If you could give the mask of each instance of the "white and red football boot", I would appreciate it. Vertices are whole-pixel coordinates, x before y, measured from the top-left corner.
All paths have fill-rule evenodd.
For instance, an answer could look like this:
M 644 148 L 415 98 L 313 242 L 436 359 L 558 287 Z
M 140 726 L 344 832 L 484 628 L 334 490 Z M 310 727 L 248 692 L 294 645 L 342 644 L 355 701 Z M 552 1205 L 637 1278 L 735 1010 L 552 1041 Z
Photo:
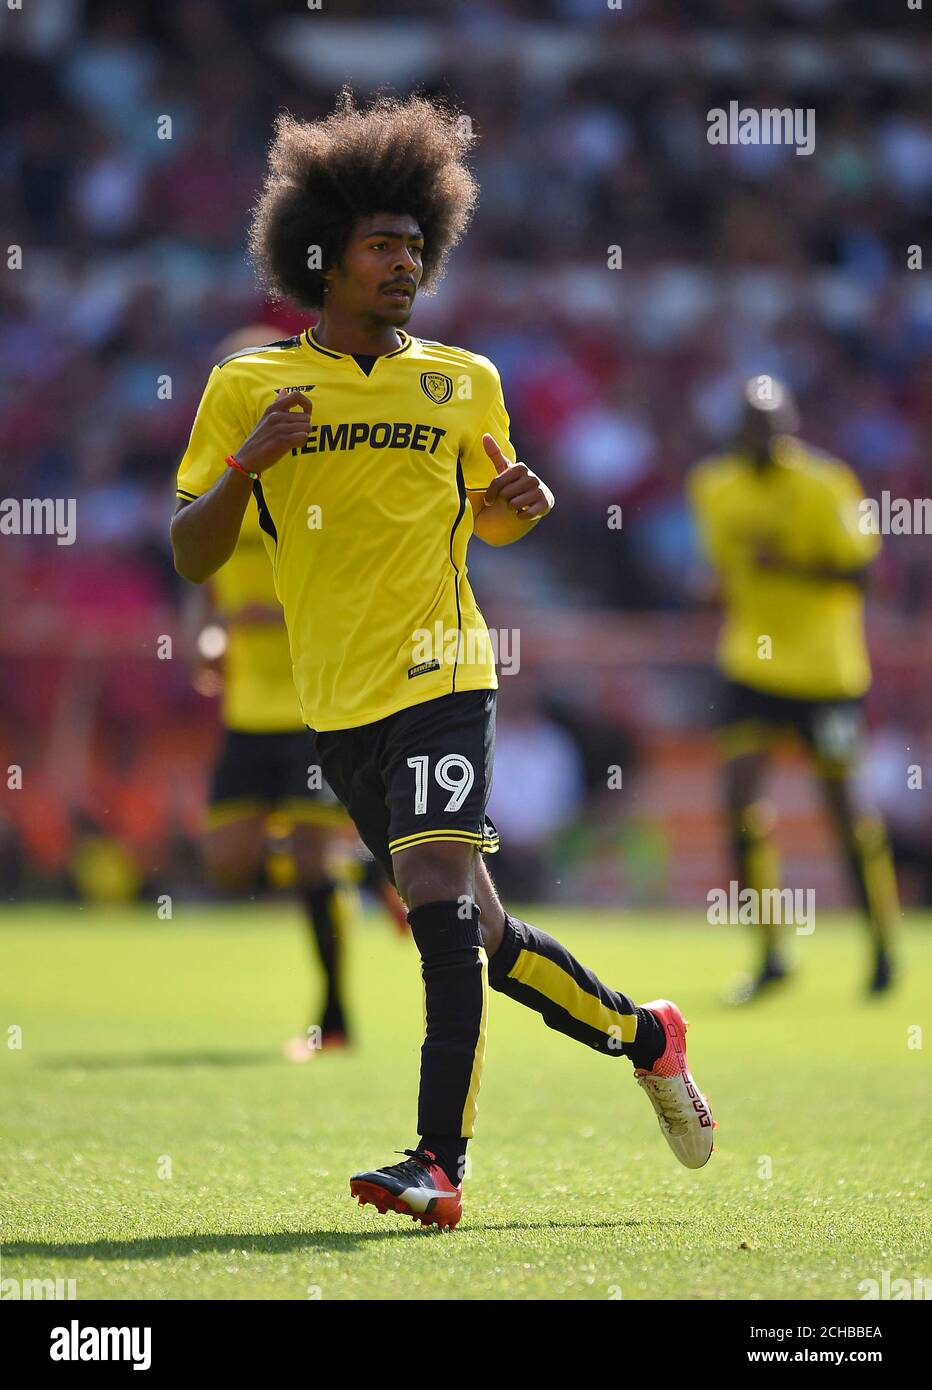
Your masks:
M 407 1157 L 403 1162 L 376 1170 L 358 1173 L 350 1179 L 350 1193 L 357 1198 L 360 1205 L 374 1204 L 380 1213 L 391 1211 L 408 1216 L 424 1225 L 436 1225 L 442 1229 L 455 1227 L 462 1216 L 462 1183 L 454 1186 L 430 1150 L 403 1150 Z
M 686 1051 L 686 1033 L 688 1026 L 676 1004 L 668 1000 L 657 1000 L 642 1006 L 656 1016 L 663 1026 L 666 1038 L 666 1047 L 649 1070 L 635 1068 L 635 1078 L 647 1095 L 657 1115 L 661 1131 L 679 1161 L 689 1168 L 698 1169 L 707 1163 L 713 1151 L 713 1131 L 716 1127 L 708 1100 L 698 1088 L 688 1069 Z

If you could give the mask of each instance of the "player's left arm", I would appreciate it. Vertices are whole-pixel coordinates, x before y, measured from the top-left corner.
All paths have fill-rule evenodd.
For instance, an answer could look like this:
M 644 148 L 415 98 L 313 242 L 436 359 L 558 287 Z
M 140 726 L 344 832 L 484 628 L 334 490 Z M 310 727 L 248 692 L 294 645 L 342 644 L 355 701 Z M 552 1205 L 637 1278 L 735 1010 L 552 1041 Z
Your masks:
M 492 435 L 484 434 L 482 443 L 496 471 L 495 476 L 483 493 L 471 492 L 469 498 L 474 514 L 474 532 L 487 543 L 496 546 L 504 546 L 522 538 L 545 516 L 554 508 L 554 497 L 548 486 L 522 462 L 510 462 Z
M 762 543 L 757 549 L 755 555 L 755 568 L 774 571 L 817 582 L 832 583 L 848 583 L 865 588 L 869 563 L 843 564 L 822 562 L 809 564 L 786 559 L 775 553 L 767 543 Z
M 532 470 L 517 460 L 510 439 L 510 422 L 504 402 L 500 376 L 489 359 L 476 357 L 475 389 L 476 413 L 473 419 L 475 432 L 469 445 L 462 451 L 460 459 L 466 491 L 473 513 L 475 534 L 490 545 L 505 546 L 523 538 L 554 506 L 553 493 Z
M 862 588 L 866 587 L 868 572 L 881 547 L 881 537 L 864 528 L 861 505 L 863 493 L 854 474 L 845 465 L 838 465 L 838 471 L 825 488 L 819 517 L 820 553 L 817 559 L 809 563 L 794 563 L 772 552 L 766 544 L 760 547 L 756 556 L 757 567 L 779 570 L 818 582 L 852 584 Z
M 832 583 L 844 582 L 865 588 L 871 560 L 849 555 L 842 557 L 824 557 L 816 561 L 801 561 L 784 556 L 768 539 L 757 543 L 754 548 L 754 565 L 756 569 L 782 573 L 815 582 Z

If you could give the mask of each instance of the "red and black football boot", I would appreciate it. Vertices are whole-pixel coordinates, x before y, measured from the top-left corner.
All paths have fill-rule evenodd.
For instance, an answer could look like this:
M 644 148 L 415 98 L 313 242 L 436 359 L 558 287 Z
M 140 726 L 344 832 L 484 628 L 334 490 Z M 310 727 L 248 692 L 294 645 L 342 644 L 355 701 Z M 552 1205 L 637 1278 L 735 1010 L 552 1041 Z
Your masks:
M 407 1157 L 403 1162 L 376 1170 L 358 1173 L 350 1179 L 350 1191 L 358 1200 L 360 1205 L 374 1204 L 380 1213 L 391 1211 L 408 1216 L 424 1225 L 436 1225 L 442 1229 L 455 1227 L 462 1216 L 462 1183 L 454 1186 L 430 1150 L 403 1150 Z

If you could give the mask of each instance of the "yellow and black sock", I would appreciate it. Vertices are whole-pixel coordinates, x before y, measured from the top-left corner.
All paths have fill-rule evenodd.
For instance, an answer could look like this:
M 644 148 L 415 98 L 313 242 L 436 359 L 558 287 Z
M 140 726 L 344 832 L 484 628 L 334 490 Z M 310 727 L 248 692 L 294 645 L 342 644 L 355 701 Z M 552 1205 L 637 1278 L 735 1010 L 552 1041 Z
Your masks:
M 888 952 L 895 923 L 899 915 L 899 898 L 893 860 L 883 823 L 878 816 L 865 815 L 857 819 L 844 836 L 845 855 L 861 902 L 868 919 L 875 948 L 880 955 Z
M 462 916 L 463 908 L 458 901 L 442 901 L 419 906 L 408 913 L 408 921 L 421 958 L 426 1010 L 426 1036 L 422 1047 L 418 1115 L 419 1148 L 432 1148 L 453 1183 L 459 1182 L 458 1169 L 466 1147 L 463 1141 L 473 1134 L 486 1042 L 488 969 L 480 931 L 479 908 L 473 903 L 466 904 L 470 916 Z
M 772 807 L 768 802 L 758 801 L 733 812 L 730 819 L 732 846 L 737 881 L 740 889 L 752 889 L 756 893 L 758 905 L 764 902 L 764 892 L 780 889 L 780 858 L 773 831 L 775 817 Z M 762 975 L 782 971 L 779 947 L 780 941 L 777 923 L 761 921 L 754 929 L 759 935 L 762 951 Z
M 656 1016 L 634 1004 L 630 997 L 608 987 L 583 965 L 554 937 L 506 913 L 503 942 L 489 963 L 489 983 L 496 990 L 539 1013 L 547 1026 L 610 1056 L 628 1056 L 638 1068 L 648 1069 L 665 1048 L 665 1031 Z

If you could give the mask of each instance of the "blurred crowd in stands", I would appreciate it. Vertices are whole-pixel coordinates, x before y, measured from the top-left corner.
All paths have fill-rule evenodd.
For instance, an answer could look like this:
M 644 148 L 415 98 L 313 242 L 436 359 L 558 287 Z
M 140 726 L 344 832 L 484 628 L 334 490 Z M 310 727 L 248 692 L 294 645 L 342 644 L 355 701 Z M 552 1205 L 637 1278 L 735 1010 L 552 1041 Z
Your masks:
M 419 303 L 412 330 L 488 354 L 500 368 L 517 448 L 553 486 L 560 503 L 544 532 L 513 553 L 472 554 L 479 601 L 494 611 L 499 592 L 532 628 L 558 609 L 592 615 L 692 611 L 703 583 L 681 487 L 689 464 L 729 440 L 745 378 L 771 371 L 796 390 L 806 438 L 850 462 L 870 496 L 921 497 L 932 490 L 932 284 L 920 256 L 932 257 L 932 47 L 921 12 L 836 0 L 625 0 L 620 9 L 595 0 L 368 5 L 327 0 L 319 11 L 278 0 L 168 0 L 157 6 L 51 0 L 0 17 L 0 187 L 9 267 L 0 282 L 0 433 L 4 496 L 77 498 L 77 544 L 63 548 L 50 538 L 2 537 L 4 762 L 45 768 L 46 792 L 0 843 L 0 875 L 8 882 L 62 822 L 48 866 L 72 851 L 76 824 L 110 815 L 106 778 L 153 765 L 179 768 L 177 783 L 160 790 L 160 849 L 152 851 L 152 778 L 142 771 L 128 796 L 148 858 L 139 875 L 146 882 L 195 834 L 203 733 L 215 716 L 191 690 L 182 662 L 154 658 L 158 635 L 171 632 L 181 590 L 167 546 L 173 475 L 217 343 L 232 327 L 265 318 L 290 334 L 307 321 L 287 306 L 265 306 L 244 256 L 244 230 L 276 111 L 323 116 L 345 78 L 363 99 L 376 87 L 451 95 L 474 124 L 481 207 L 438 295 Z M 559 797 L 523 791 L 511 817 L 529 892 L 551 891 L 534 862 L 583 818 L 596 780 L 581 731 L 605 702 L 578 669 L 575 717 L 556 717 L 547 665 L 539 662 L 519 709 L 503 710 L 499 776 L 505 799 L 532 766 L 560 787 Z M 928 537 L 890 537 L 874 581 L 873 611 L 894 616 L 907 643 L 928 628 L 932 580 Z M 707 113 L 734 100 L 744 107 L 799 107 L 815 111 L 815 152 L 801 156 L 791 147 L 709 144 Z M 879 725 L 920 741 L 929 734 L 922 700 L 909 707 L 878 672 Z M 65 779 L 52 757 L 70 758 L 85 721 L 86 765 Z M 638 711 L 613 724 L 627 750 Z M 520 751 L 528 741 L 548 755 L 534 765 Z M 607 525 L 608 508 L 621 506 L 622 529 Z M 72 801 L 55 812 L 67 780 Z

